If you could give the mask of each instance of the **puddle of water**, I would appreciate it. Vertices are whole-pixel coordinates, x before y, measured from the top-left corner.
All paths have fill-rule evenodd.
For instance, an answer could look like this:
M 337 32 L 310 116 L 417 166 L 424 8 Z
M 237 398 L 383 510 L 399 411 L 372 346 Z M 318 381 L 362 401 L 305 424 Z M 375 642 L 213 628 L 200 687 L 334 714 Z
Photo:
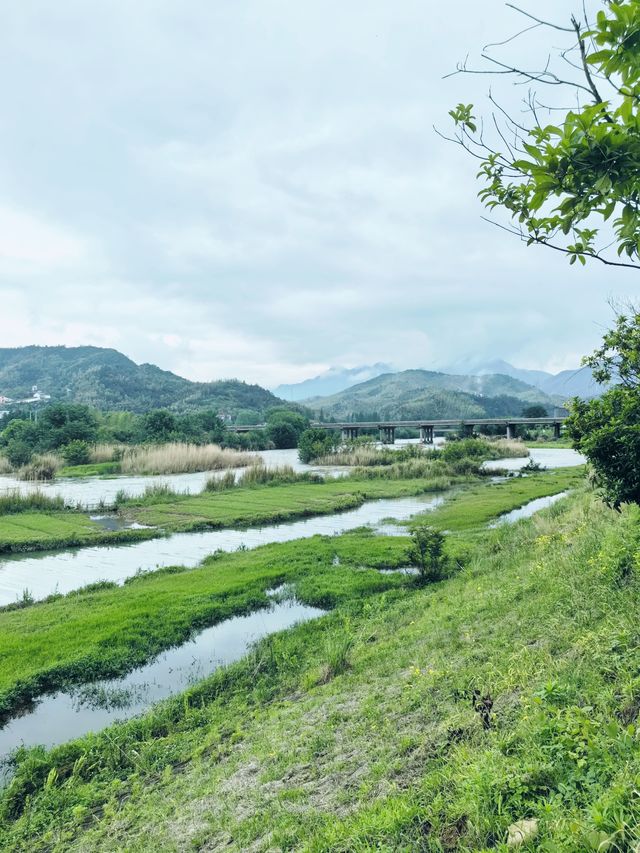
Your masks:
M 415 576 L 419 575 L 419 568 L 408 566 L 410 567 L 403 567 L 391 569 L 378 569 L 379 573 L 385 575 L 399 574 L 409 576 Z
M 535 513 L 552 505 L 569 494 L 568 490 L 563 492 L 553 495 L 535 499 L 520 507 L 502 515 L 494 522 L 487 526 L 491 528 L 495 528 L 504 524 L 513 523 L 519 520 L 531 517 Z
M 418 514 L 435 508 L 443 502 L 444 495 L 423 496 L 369 501 L 356 509 L 302 520 L 259 528 L 214 530 L 197 533 L 186 533 L 140 542 L 110 546 L 94 546 L 73 550 L 20 555 L 0 556 L 0 605 L 11 604 L 20 598 L 26 588 L 36 601 L 55 593 L 63 594 L 101 580 L 120 583 L 137 572 L 172 566 L 194 567 L 216 550 L 233 551 L 241 547 L 251 548 L 270 543 L 284 542 L 316 535 L 334 535 L 365 525 L 376 527 L 382 520 L 391 517 L 400 520 L 407 520 Z
M 0 731 L 0 756 L 4 757 L 21 745 L 50 747 L 101 729 L 118 720 L 125 720 L 142 713 L 155 703 L 184 690 L 194 683 L 208 676 L 219 667 L 236 661 L 245 655 L 253 643 L 273 633 L 323 615 L 325 610 L 307 606 L 291 598 L 283 601 L 274 601 L 269 607 L 245 616 L 234 617 L 204 630 L 187 643 L 168 650 L 146 665 L 119 679 L 106 680 L 86 685 L 69 692 L 62 691 L 43 698 L 21 716 L 12 719 Z
M 113 532 L 124 530 L 132 530 L 153 529 L 151 526 L 129 521 L 116 515 L 91 515 L 90 519 L 96 523 L 105 530 Z

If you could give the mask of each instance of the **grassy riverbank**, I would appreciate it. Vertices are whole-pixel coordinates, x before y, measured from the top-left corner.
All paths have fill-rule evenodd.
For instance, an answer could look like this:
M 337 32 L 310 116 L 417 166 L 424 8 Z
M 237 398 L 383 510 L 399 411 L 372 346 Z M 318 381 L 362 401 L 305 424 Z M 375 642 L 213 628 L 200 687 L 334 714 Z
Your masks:
M 578 851 L 608 849 L 630 850 L 637 839 L 640 805 L 633 793 L 640 770 L 640 749 L 633 725 L 640 707 L 638 632 L 639 511 L 609 512 L 593 495 L 577 495 L 528 521 L 476 535 L 467 565 L 451 579 L 421 589 L 406 579 L 355 568 L 401 558 L 402 541 L 356 535 L 267 548 L 223 558 L 202 569 L 136 581 L 124 590 L 109 590 L 90 596 L 132 595 L 151 602 L 157 585 L 175 581 L 174 592 L 206 575 L 232 585 L 239 571 L 250 573 L 256 599 L 278 573 L 296 572 L 300 596 L 336 607 L 329 615 L 265 641 L 246 659 L 220 672 L 140 719 L 45 753 L 34 751 L 23 757 L 0 810 L 6 850 L 80 850 L 295 849 L 314 851 L 504 849 L 509 824 L 525 818 L 538 820 L 538 836 L 523 849 Z M 44 604 L 2 617 L 42 618 L 48 611 L 52 630 L 59 614 Z M 165 588 L 166 606 L 173 606 L 171 593 Z
M 550 438 L 546 440 L 535 440 L 525 441 L 526 447 L 530 449 L 573 449 L 573 442 L 567 438 L 554 439 Z
M 452 485 L 474 482 L 469 476 L 442 475 L 409 479 L 370 478 L 364 475 L 323 482 L 300 482 L 278 485 L 262 484 L 216 492 L 207 492 L 197 495 L 179 495 L 158 490 L 142 498 L 125 502 L 120 509 L 124 519 L 156 528 L 151 530 L 131 530 L 107 531 L 85 513 L 70 511 L 26 511 L 11 515 L 0 515 L 0 553 L 13 553 L 132 541 L 157 537 L 173 532 L 184 532 L 231 527 L 253 526 L 342 511 L 360 506 L 367 500 L 402 497 L 446 490 Z M 537 483 L 543 494 L 551 494 L 546 490 L 550 484 L 560 492 L 566 477 L 569 484 L 576 480 L 571 468 L 555 472 L 546 472 L 534 478 L 519 478 L 522 501 L 539 496 L 531 484 Z M 493 504 L 485 515 L 488 519 L 494 512 Z
M 584 467 L 574 467 L 545 472 L 532 476 L 511 478 L 490 488 L 484 484 L 473 485 L 461 491 L 454 492 L 446 502 L 429 515 L 430 523 L 442 530 L 455 531 L 465 531 L 479 527 L 518 507 L 538 498 L 556 494 L 575 488 L 584 481 Z
M 464 482 L 465 478 L 438 477 L 433 479 L 383 480 L 351 480 L 269 486 L 259 485 L 216 493 L 206 492 L 196 496 L 180 495 L 159 491 L 139 500 L 127 503 L 121 511 L 125 519 L 153 526 L 156 530 L 131 530 L 107 531 L 85 513 L 73 512 L 22 512 L 18 514 L 0 516 L 0 553 L 20 552 L 132 541 L 162 536 L 170 532 L 203 530 L 235 526 L 251 526 L 337 512 L 357 507 L 369 499 L 399 497 L 439 491 L 457 482 Z
M 327 537 L 262 547 L 246 553 L 222 554 L 205 562 L 203 568 L 188 570 L 164 570 L 133 578 L 123 588 L 113 585 L 72 594 L 18 610 L 0 612 L 0 647 L 4 651 L 0 665 L 0 716 L 24 700 L 52 688 L 92 677 L 114 675 L 127 671 L 168 646 L 184 640 L 193 629 L 267 604 L 266 588 L 285 582 L 298 581 L 305 603 L 333 607 L 339 599 L 338 590 L 330 586 L 321 594 L 311 584 L 309 573 L 316 575 L 320 567 L 327 567 L 328 578 L 346 585 L 341 594 L 351 596 L 363 581 L 363 574 L 352 575 L 333 570 L 332 561 L 336 553 L 347 567 L 395 567 L 404 563 L 408 540 L 402 537 L 377 537 L 366 531 L 343 537 Z M 474 526 L 464 521 L 471 517 L 477 527 L 486 521 L 476 510 L 482 493 L 497 515 L 544 494 L 554 494 L 580 482 L 576 472 L 565 471 L 485 485 L 459 495 L 449 504 L 427 514 L 429 521 L 441 524 L 440 512 L 450 527 L 452 515 L 460 517 L 460 529 Z M 366 579 L 367 590 L 391 588 L 403 582 L 399 577 L 374 574 Z M 393 481 L 389 485 L 405 490 L 408 484 Z M 458 554 L 460 543 L 451 543 L 450 549 Z M 377 489 L 383 484 L 377 480 L 372 482 Z

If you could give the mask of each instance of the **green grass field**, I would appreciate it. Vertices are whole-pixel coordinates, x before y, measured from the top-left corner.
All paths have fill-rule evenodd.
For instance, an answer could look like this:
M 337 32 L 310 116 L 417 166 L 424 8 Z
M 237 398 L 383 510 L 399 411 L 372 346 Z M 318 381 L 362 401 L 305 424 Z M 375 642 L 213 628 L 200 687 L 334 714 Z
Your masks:
M 127 506 L 124 511 L 127 517 L 142 523 L 172 530 L 188 530 L 219 527 L 242 526 L 279 521 L 290 518 L 325 514 L 361 505 L 366 500 L 402 497 L 440 491 L 448 487 L 456 478 L 439 478 L 433 479 L 388 480 L 384 479 L 357 479 L 347 478 L 318 483 L 299 483 L 284 485 L 266 485 L 184 497 L 177 501 L 172 499 L 155 501 L 149 505 Z
M 20 514 L 0 516 L 0 551 L 22 550 L 26 546 L 37 543 L 44 548 L 54 546 L 60 542 L 79 544 L 88 543 L 100 537 L 103 529 L 85 514 L 64 512 L 53 513 L 37 512 L 26 512 Z
M 121 462 L 112 462 L 90 463 L 81 465 L 65 466 L 59 469 L 56 473 L 56 478 L 75 478 L 98 477 L 113 477 L 121 474 Z
M 454 492 L 444 505 L 429 514 L 429 522 L 441 530 L 460 531 L 478 527 L 496 518 L 537 498 L 555 494 L 574 488 L 584 480 L 584 468 L 578 467 L 559 469 L 527 477 L 515 477 L 489 487 L 481 484 L 468 487 L 463 490 Z
M 259 600 L 266 585 L 289 576 L 303 599 L 332 605 L 327 616 L 271 637 L 244 660 L 219 672 L 143 717 L 52 750 L 24 753 L 0 804 L 4 849 L 72 851 L 293 850 L 320 851 L 506 850 L 507 827 L 524 818 L 537 820 L 537 836 L 519 849 L 552 851 L 631 850 L 640 838 L 640 749 L 635 724 L 640 708 L 640 631 L 636 617 L 640 590 L 640 514 L 637 509 L 607 510 L 593 494 L 579 492 L 531 519 L 497 529 L 463 530 L 448 537 L 472 549 L 464 567 L 448 580 L 425 587 L 360 567 L 402 562 L 403 541 L 359 533 L 275 546 L 218 558 L 202 569 L 147 577 L 124 587 L 3 614 L 2 649 L 18 631 L 32 644 L 24 654 L 43 665 L 61 619 L 75 620 L 59 641 L 73 657 L 71 636 L 84 645 L 111 619 L 112 638 L 100 633 L 95 647 L 107 652 L 116 634 L 135 636 L 138 622 L 154 610 L 158 627 L 164 612 L 188 621 L 190 607 L 206 609 L 206 589 L 216 590 L 208 606 L 224 597 L 240 606 L 247 590 Z M 2 671 L 26 669 L 15 641 L 10 665 Z M 128 629 L 120 622 L 120 611 L 128 610 Z M 450 505 L 463 509 L 464 495 Z

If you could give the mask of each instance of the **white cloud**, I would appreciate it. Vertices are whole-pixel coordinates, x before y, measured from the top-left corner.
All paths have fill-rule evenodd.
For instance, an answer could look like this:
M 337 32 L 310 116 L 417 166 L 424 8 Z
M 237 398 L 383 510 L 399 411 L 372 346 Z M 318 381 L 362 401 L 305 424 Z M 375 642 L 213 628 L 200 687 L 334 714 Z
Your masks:
M 0 39 L 5 73 L 0 80 L 5 119 L 0 137 L 0 175 L 7 201 L 0 209 L 0 317 L 2 345 L 37 343 L 100 343 L 199 380 L 232 375 L 273 385 L 315 374 L 330 365 L 386 361 L 402 366 L 432 366 L 464 356 L 508 358 L 527 366 L 568 365 L 598 342 L 609 295 L 633 292 L 628 276 L 593 267 L 578 272 L 558 256 L 525 247 L 482 222 L 473 162 L 432 132 L 432 124 L 448 128 L 447 110 L 459 100 L 476 101 L 486 92 L 486 78 L 441 78 L 459 59 L 513 32 L 519 21 L 501 4 L 460 3 L 456 11 L 419 0 L 372 0 L 366 5 L 294 0 L 247 0 L 218 4 L 166 0 L 114 1 L 108 10 L 72 0 L 60 10 L 38 2 L 7 7 Z M 557 15 L 557 2 L 541 0 L 529 8 Z M 525 39 L 518 47 L 527 60 L 536 46 Z
M 41 219 L 30 213 L 5 206 L 0 206 L 0 275 L 11 275 L 48 274 L 62 270 L 67 270 L 86 264 L 90 255 L 90 250 L 86 241 L 64 228 Z

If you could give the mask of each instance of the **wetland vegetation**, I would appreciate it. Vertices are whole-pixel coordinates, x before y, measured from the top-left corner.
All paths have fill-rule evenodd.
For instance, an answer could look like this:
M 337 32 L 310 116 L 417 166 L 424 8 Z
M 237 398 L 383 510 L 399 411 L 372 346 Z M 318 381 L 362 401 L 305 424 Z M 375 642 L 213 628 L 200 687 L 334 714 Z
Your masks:
M 96 589 L 1 615 L 2 645 L 10 653 L 0 672 L 5 708 L 54 687 L 125 671 L 201 626 L 269 605 L 268 588 L 287 582 L 302 601 L 330 610 L 324 617 L 263 640 L 247 658 L 222 669 L 140 717 L 55 748 L 17 751 L 1 804 L 7 850 L 32 849 L 173 849 L 176 829 L 191 845 L 348 851 L 360 847 L 440 849 L 452 840 L 471 849 L 500 844 L 510 824 L 525 817 L 537 821 L 538 840 L 576 851 L 624 831 L 632 839 L 638 805 L 626 795 L 625 776 L 640 760 L 632 725 L 637 701 L 634 677 L 636 566 L 640 546 L 637 509 L 610 512 L 580 483 L 576 472 L 562 471 L 553 476 L 573 478 L 574 494 L 534 518 L 496 529 L 487 529 L 476 490 L 501 495 L 500 512 L 522 501 L 521 485 L 530 488 L 549 473 L 479 485 L 429 514 L 429 521 L 449 530 L 443 545 L 457 570 L 445 580 L 425 585 L 402 573 L 383 574 L 378 569 L 406 565 L 409 537 L 386 537 L 362 531 L 216 556 L 197 569 L 151 573 L 118 588 Z M 470 512 L 474 525 L 461 521 Z

